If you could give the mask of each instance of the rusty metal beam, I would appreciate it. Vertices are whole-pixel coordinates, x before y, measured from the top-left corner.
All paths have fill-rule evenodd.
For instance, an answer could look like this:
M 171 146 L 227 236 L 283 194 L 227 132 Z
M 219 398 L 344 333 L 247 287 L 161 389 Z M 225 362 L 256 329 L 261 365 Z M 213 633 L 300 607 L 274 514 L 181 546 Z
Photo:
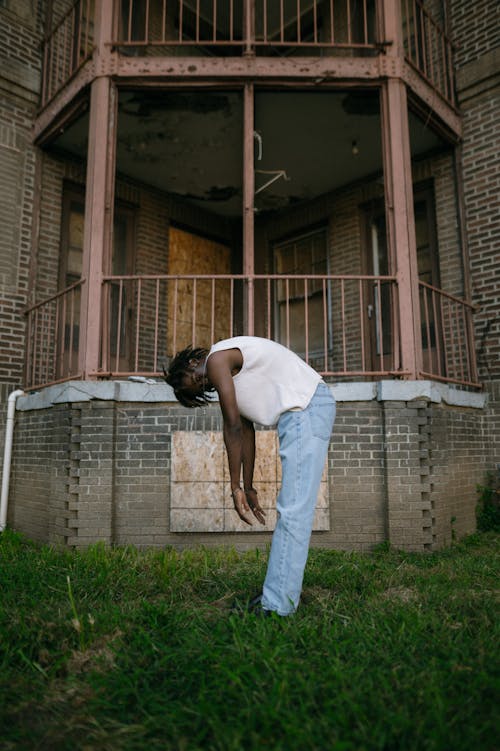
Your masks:
M 118 108 L 118 91 L 110 76 L 99 75 L 91 84 L 84 227 L 82 273 L 88 282 L 82 288 L 80 318 L 79 369 L 84 378 L 101 368 L 101 329 L 103 312 L 102 289 L 103 273 L 110 270 L 112 241 L 116 158 L 116 143 Z M 99 72 L 101 66 L 109 67 L 110 52 L 108 43 L 112 36 L 113 22 L 113 10 L 111 2 L 96 4 L 94 23 L 96 47 L 94 53 L 94 61 Z
M 395 273 L 398 281 L 398 294 L 397 301 L 400 324 L 400 368 L 409 372 L 411 378 L 416 379 L 423 367 L 415 222 L 414 216 L 411 156 L 406 85 L 400 76 L 404 45 L 402 31 L 401 7 L 399 0 L 386 0 L 383 4 L 383 25 L 386 38 L 394 41 L 387 51 L 388 62 L 391 67 L 395 77 L 388 77 L 381 90 L 381 117 L 388 253 L 391 273 Z
M 420 316 L 415 226 L 413 204 L 413 196 L 406 89 L 403 83 L 396 79 L 391 79 L 382 87 L 381 108 L 384 178 L 386 197 L 386 213 L 391 269 L 398 279 L 398 301 L 401 336 L 401 368 L 410 372 L 412 378 L 417 378 L 422 366 L 422 347 L 420 329 Z
M 320 82 L 337 79 L 364 79 L 371 80 L 380 77 L 378 58 L 344 57 L 319 57 L 273 58 L 246 56 L 242 57 L 149 57 L 135 58 L 117 55 L 114 68 L 116 75 L 120 77 L 152 77 L 183 78 L 200 80 L 214 78 L 247 80 L 272 78 L 295 79 L 299 80 L 316 79 Z
M 79 111 L 84 91 L 94 78 L 95 68 L 93 61 L 88 61 L 70 80 L 38 115 L 34 123 L 32 134 L 34 143 L 41 146 L 49 142 L 61 129 L 65 129 Z
M 89 130 L 86 187 L 82 273 L 88 283 L 82 288 L 80 323 L 79 370 L 86 377 L 89 373 L 98 371 L 100 364 L 100 341 L 102 308 L 101 291 L 103 273 L 108 266 L 112 239 L 117 111 L 117 90 L 108 77 L 96 78 L 92 85 Z

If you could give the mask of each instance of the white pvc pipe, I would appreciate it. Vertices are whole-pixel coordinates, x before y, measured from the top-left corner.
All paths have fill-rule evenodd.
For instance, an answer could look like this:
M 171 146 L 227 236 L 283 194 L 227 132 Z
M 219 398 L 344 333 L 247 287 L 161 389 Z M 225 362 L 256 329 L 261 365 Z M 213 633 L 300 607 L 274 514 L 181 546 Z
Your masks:
M 4 456 L 0 505 L 0 532 L 3 532 L 6 526 L 10 476 L 12 448 L 15 409 L 17 398 L 25 393 L 23 390 L 19 389 L 14 391 L 9 395 L 8 400 L 7 416 L 5 438 Z

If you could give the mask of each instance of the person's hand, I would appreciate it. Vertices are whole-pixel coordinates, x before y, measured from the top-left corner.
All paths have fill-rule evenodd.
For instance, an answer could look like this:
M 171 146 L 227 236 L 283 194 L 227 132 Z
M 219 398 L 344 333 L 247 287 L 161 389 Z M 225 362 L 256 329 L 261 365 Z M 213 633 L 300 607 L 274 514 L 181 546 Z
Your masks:
M 245 494 L 247 503 L 251 511 L 260 524 L 265 525 L 265 511 L 261 507 L 259 503 L 258 498 L 257 491 L 253 488 L 244 490 Z
M 239 488 L 232 489 L 232 494 L 234 506 L 237 513 L 242 521 L 249 525 L 252 525 L 250 508 L 246 499 L 246 495 L 242 488 L 238 487 Z

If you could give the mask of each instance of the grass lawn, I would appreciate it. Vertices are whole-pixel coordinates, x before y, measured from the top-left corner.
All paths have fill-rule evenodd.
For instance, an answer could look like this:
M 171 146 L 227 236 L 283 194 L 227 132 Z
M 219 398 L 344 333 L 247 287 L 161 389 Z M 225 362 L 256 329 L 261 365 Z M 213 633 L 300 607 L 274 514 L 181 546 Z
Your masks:
M 349 554 L 313 548 L 307 568 L 302 603 L 296 617 L 278 620 L 228 614 L 234 595 L 257 592 L 263 579 L 267 556 L 261 552 L 241 554 L 229 549 L 194 549 L 181 554 L 171 550 L 140 552 L 132 548 L 108 550 L 98 545 L 84 552 L 64 552 L 34 544 L 8 530 L 0 536 L 0 749 L 100 749 L 219 750 L 328 751 L 401 750 L 492 751 L 499 748 L 498 621 L 498 534 L 477 534 L 437 554 L 409 554 L 382 548 L 371 554 Z

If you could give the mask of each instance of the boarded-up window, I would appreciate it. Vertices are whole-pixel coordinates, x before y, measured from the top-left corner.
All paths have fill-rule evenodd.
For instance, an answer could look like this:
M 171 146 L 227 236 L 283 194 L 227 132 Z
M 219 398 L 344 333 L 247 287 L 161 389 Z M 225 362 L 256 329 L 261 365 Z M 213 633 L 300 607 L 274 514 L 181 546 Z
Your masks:
M 181 279 L 169 284 L 168 307 L 168 354 L 171 355 L 188 345 L 208 347 L 215 341 L 231 336 L 231 283 L 229 279 L 219 280 L 205 280 Z M 169 235 L 169 275 L 229 275 L 231 270 L 230 261 L 230 248 L 221 243 L 172 226 Z

